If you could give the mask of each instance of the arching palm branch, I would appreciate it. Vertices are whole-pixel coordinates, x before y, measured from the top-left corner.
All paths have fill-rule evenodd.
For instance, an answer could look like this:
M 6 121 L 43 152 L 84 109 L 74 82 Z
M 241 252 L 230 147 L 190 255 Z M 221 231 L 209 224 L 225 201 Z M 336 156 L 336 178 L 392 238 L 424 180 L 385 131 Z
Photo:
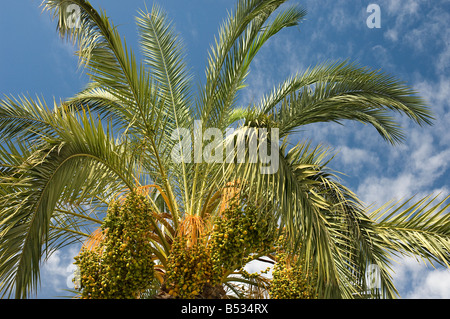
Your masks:
M 148 217 L 156 229 L 150 240 L 159 263 L 157 279 L 163 282 L 172 244 L 178 233 L 188 233 L 194 240 L 210 229 L 215 218 L 219 218 L 225 204 L 231 203 L 223 193 L 231 184 L 236 194 L 246 188 L 245 196 L 270 205 L 260 213 L 285 232 L 288 248 L 307 261 L 306 267 L 317 274 L 317 292 L 320 297 L 349 298 L 362 296 L 367 289 L 364 279 L 367 266 L 374 263 L 380 270 L 381 288 L 379 296 L 394 297 L 397 293 L 390 277 L 390 259 L 393 254 L 416 254 L 427 260 L 449 266 L 450 226 L 444 201 L 422 199 L 409 208 L 389 206 L 370 213 L 351 191 L 339 183 L 336 173 L 329 169 L 330 151 L 320 146 L 312 147 L 306 140 L 290 147 L 292 134 L 300 127 L 311 123 L 357 121 L 372 125 L 384 139 L 393 144 L 399 143 L 404 137 L 394 114 L 402 113 L 421 126 L 432 122 L 431 112 L 411 88 L 391 76 L 348 62 L 325 63 L 291 77 L 269 92 L 257 103 L 245 107 L 239 104 L 238 93 L 244 89 L 252 61 L 265 42 L 284 28 L 298 25 L 307 12 L 297 5 L 280 9 L 285 0 L 240 0 L 221 27 L 208 56 L 205 79 L 197 92 L 184 61 L 184 48 L 170 21 L 159 7 L 154 6 L 150 12 L 140 11 L 137 18 L 143 61 L 139 62 L 104 12 L 98 12 L 85 0 L 45 0 L 42 5 L 58 19 L 58 31 L 77 45 L 80 62 L 90 76 L 88 87 L 73 97 L 50 108 L 41 99 L 28 97 L 6 97 L 0 101 L 0 136 L 5 142 L 0 151 L 0 289 L 4 295 L 26 296 L 38 286 L 40 263 L 55 250 L 73 242 L 86 240 L 101 225 L 110 203 L 120 194 L 145 190 L 154 214 Z M 268 144 L 275 147 L 278 169 L 268 174 L 261 174 L 262 161 L 240 162 L 233 150 L 231 160 L 219 163 L 197 160 L 193 150 L 180 148 L 182 161 L 174 161 L 173 152 L 181 143 L 177 130 L 187 128 L 195 142 L 194 133 L 204 136 L 209 128 L 215 128 L 224 135 L 231 126 L 247 133 L 247 143 L 255 132 L 267 132 L 266 141 L 273 136 L 271 129 L 277 129 L 279 140 Z M 262 277 L 246 279 L 239 267 L 228 271 L 222 281 L 224 286 L 241 296 L 233 281 L 242 282 L 266 291 L 269 283 Z M 79 24 L 75 27 L 67 20 L 69 5 L 76 5 L 80 12 Z M 202 149 L 209 141 L 199 140 Z

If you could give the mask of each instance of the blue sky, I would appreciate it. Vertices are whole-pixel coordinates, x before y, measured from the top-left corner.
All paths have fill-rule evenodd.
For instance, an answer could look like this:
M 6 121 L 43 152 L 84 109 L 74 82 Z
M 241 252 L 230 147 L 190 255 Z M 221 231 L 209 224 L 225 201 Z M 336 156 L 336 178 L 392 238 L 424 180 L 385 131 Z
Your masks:
M 380 69 L 405 81 L 416 89 L 429 103 L 436 118 L 433 126 L 420 128 L 401 118 L 407 138 L 404 144 L 394 147 L 385 143 L 372 128 L 349 122 L 345 127 L 332 124 L 310 125 L 298 134 L 298 138 L 307 138 L 330 145 L 339 155 L 331 162 L 331 167 L 347 174 L 342 180 L 368 204 L 380 205 L 389 200 L 398 200 L 415 195 L 420 196 L 432 193 L 450 194 L 449 174 L 450 140 L 450 27 L 450 0 L 351 0 L 292 0 L 288 3 L 301 3 L 309 12 L 300 26 L 285 30 L 269 41 L 254 61 L 248 81 L 248 88 L 241 96 L 242 103 L 252 102 L 293 73 L 304 71 L 308 67 L 329 60 L 349 59 L 374 69 Z M 40 0 L 18 0 L 4 2 L 0 11 L 0 93 L 17 95 L 23 93 L 42 95 L 49 104 L 55 99 L 66 98 L 78 92 L 87 82 L 86 76 L 78 69 L 73 47 L 59 38 L 56 32 L 56 26 L 47 13 L 41 13 Z M 187 60 L 193 75 L 199 80 L 203 80 L 207 52 L 220 23 L 226 16 L 226 10 L 234 8 L 234 0 L 160 0 L 159 3 L 173 20 L 184 41 L 187 51 Z M 394 264 L 395 283 L 403 298 L 450 298 L 450 271 L 442 268 L 434 269 L 407 257 Z M 52 256 L 42 269 L 42 288 L 36 297 L 47 298 L 63 295 L 71 272 L 72 257 L 79 247 L 71 247 Z M 138 9 L 144 9 L 144 0 L 91 0 L 94 7 L 104 9 L 137 53 L 138 42 L 134 17 Z M 366 19 L 370 14 L 366 10 L 370 3 L 378 4 L 381 11 L 381 28 L 367 28 Z M 153 1 L 146 1 L 148 8 L 152 6 Z

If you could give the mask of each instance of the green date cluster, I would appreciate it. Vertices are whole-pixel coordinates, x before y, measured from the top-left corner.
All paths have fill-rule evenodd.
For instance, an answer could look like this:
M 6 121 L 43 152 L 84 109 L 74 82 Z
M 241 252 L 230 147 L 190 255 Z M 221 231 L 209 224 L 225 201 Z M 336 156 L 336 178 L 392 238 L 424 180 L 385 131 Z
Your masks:
M 317 299 L 316 287 L 317 277 L 304 269 L 303 262 L 299 261 L 296 257 L 284 252 L 279 252 L 277 255 L 277 261 L 273 268 L 272 275 L 273 276 L 269 291 L 270 297 L 274 299 Z
M 209 287 L 214 287 L 220 283 L 220 274 L 215 270 L 211 256 L 211 250 L 201 238 L 193 245 L 189 247 L 186 238 L 182 236 L 178 236 L 175 240 L 172 245 L 171 253 L 168 259 L 168 266 L 166 274 L 166 289 L 170 295 L 176 298 L 197 298 Z
M 168 262 L 166 277 L 166 289 L 171 296 L 178 298 L 190 298 L 201 297 L 205 290 L 218 290 L 227 274 L 234 270 L 239 269 L 253 258 L 261 255 L 270 250 L 273 246 L 276 230 L 266 219 L 260 218 L 256 207 L 249 205 L 226 209 L 215 221 L 211 231 L 198 239 L 195 245 L 188 247 L 186 238 L 178 236 L 173 243 Z
M 115 202 L 109 209 L 102 225 L 104 239 L 93 249 L 83 248 L 75 259 L 80 271 L 80 284 L 79 288 L 82 298 L 102 299 L 120 299 L 139 298 L 140 294 L 151 286 L 154 276 L 154 266 L 152 248 L 149 239 L 149 232 L 152 228 L 149 216 L 152 212 L 148 201 L 144 196 L 131 192 L 125 198 L 122 202 Z
M 245 279 L 256 280 L 259 275 L 246 273 L 243 268 L 248 262 L 260 256 L 275 253 L 276 262 L 272 272 L 273 277 L 268 290 L 270 297 L 275 299 L 318 298 L 315 289 L 316 278 L 305 271 L 295 255 L 285 253 L 281 239 L 277 239 L 278 230 L 274 222 L 261 217 L 260 208 L 247 204 L 230 207 L 214 219 L 209 229 L 199 233 L 194 243 L 190 234 L 174 236 L 165 266 L 164 279 L 160 290 L 174 298 L 223 298 L 226 293 L 223 288 L 224 281 L 228 275 L 239 270 Z M 84 247 L 75 259 L 80 271 L 79 284 L 78 288 L 82 298 L 105 299 L 141 298 L 152 287 L 155 277 L 153 247 L 150 240 L 155 231 L 151 216 L 153 212 L 150 204 L 145 196 L 132 192 L 119 201 L 114 202 L 110 207 L 102 225 L 102 239 L 93 247 Z
M 215 220 L 214 227 L 211 236 L 211 244 L 213 252 L 212 256 L 215 267 L 223 269 L 223 271 L 230 271 L 240 268 L 250 261 L 256 256 L 260 256 L 272 249 L 276 235 L 276 227 L 266 219 L 262 218 L 259 213 L 257 207 L 250 205 L 243 207 L 237 207 L 228 209 L 223 212 L 223 215 Z

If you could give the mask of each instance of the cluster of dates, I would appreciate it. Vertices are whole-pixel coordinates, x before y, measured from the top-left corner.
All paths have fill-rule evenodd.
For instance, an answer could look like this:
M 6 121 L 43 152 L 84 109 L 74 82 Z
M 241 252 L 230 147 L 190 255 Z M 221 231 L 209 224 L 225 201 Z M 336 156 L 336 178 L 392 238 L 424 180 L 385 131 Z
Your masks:
M 269 290 L 269 294 L 272 299 L 317 299 L 318 296 L 316 287 L 317 283 L 317 272 L 306 269 L 305 259 L 301 258 L 297 255 L 285 250 L 285 237 L 280 235 L 277 244 L 276 262 L 272 270 L 272 279 Z
M 149 238 L 149 232 L 153 229 L 149 217 L 152 211 L 149 203 L 145 196 L 131 192 L 121 201 L 115 202 L 109 209 L 102 225 L 103 237 L 94 248 L 83 248 L 75 259 L 80 271 L 80 284 L 79 288 L 82 298 L 102 299 L 118 299 L 139 298 L 140 294 L 151 287 L 154 276 L 154 267 L 152 247 Z
M 298 263 L 296 258 L 279 249 L 278 230 L 274 222 L 261 217 L 260 208 L 247 204 L 229 207 L 216 217 L 210 230 L 200 234 L 194 243 L 189 236 L 178 235 L 172 240 L 170 253 L 167 258 L 164 280 L 161 290 L 172 298 L 221 298 L 225 296 L 223 285 L 225 278 L 234 271 L 241 270 L 247 263 L 256 258 L 276 251 L 276 262 L 272 271 L 272 279 L 269 290 L 270 297 L 283 299 L 306 298 L 316 298 L 314 279 L 303 271 L 302 263 Z M 140 298 L 152 286 L 155 273 L 153 248 L 150 238 L 155 226 L 151 223 L 152 209 L 147 197 L 131 191 L 120 201 L 114 202 L 109 209 L 102 225 L 102 237 L 94 247 L 83 247 L 79 254 L 75 259 L 80 271 L 80 275 L 78 288 L 82 298 L 104 299 Z M 251 279 L 254 274 L 247 274 Z
M 211 231 L 199 238 L 194 245 L 189 246 L 187 239 L 182 236 L 178 236 L 172 245 L 172 249 L 169 259 L 166 277 L 166 289 L 171 296 L 178 298 L 186 298 L 209 297 L 207 292 L 211 292 L 215 297 L 221 294 L 216 292 L 222 291 L 222 281 L 228 273 L 240 268 L 256 256 L 260 256 L 271 249 L 276 235 L 276 228 L 265 219 L 261 218 L 256 207 L 249 205 L 231 207 L 225 210 L 215 221 Z

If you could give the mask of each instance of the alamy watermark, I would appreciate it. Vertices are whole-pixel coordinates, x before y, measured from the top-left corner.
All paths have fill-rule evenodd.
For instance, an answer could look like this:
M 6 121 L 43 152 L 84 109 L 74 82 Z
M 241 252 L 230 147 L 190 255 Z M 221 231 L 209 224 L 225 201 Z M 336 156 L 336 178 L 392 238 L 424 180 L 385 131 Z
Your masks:
M 203 125 L 201 121 L 194 121 L 193 131 L 186 128 L 179 128 L 173 131 L 171 137 L 173 140 L 178 141 L 171 152 L 172 160 L 177 163 L 200 163 L 204 162 L 209 163 L 258 163 L 265 164 L 260 167 L 260 174 L 272 174 L 277 172 L 279 167 L 279 128 L 271 128 L 270 132 L 264 128 L 247 127 L 238 129 L 228 128 L 224 136 L 221 130 L 217 128 L 208 128 L 203 131 Z
M 65 22 L 67 26 L 69 29 L 78 28 L 80 27 L 81 19 L 81 10 L 79 6 L 75 4 L 71 4 L 66 7 L 65 14 Z
M 365 274 L 365 280 L 366 286 L 369 290 L 376 289 L 380 289 L 381 287 L 380 269 L 378 265 L 374 264 L 371 264 L 367 266 Z
M 371 14 L 367 17 L 366 22 L 367 27 L 372 29 L 375 28 L 381 28 L 381 10 L 379 5 L 377 4 L 369 4 L 366 11 Z

